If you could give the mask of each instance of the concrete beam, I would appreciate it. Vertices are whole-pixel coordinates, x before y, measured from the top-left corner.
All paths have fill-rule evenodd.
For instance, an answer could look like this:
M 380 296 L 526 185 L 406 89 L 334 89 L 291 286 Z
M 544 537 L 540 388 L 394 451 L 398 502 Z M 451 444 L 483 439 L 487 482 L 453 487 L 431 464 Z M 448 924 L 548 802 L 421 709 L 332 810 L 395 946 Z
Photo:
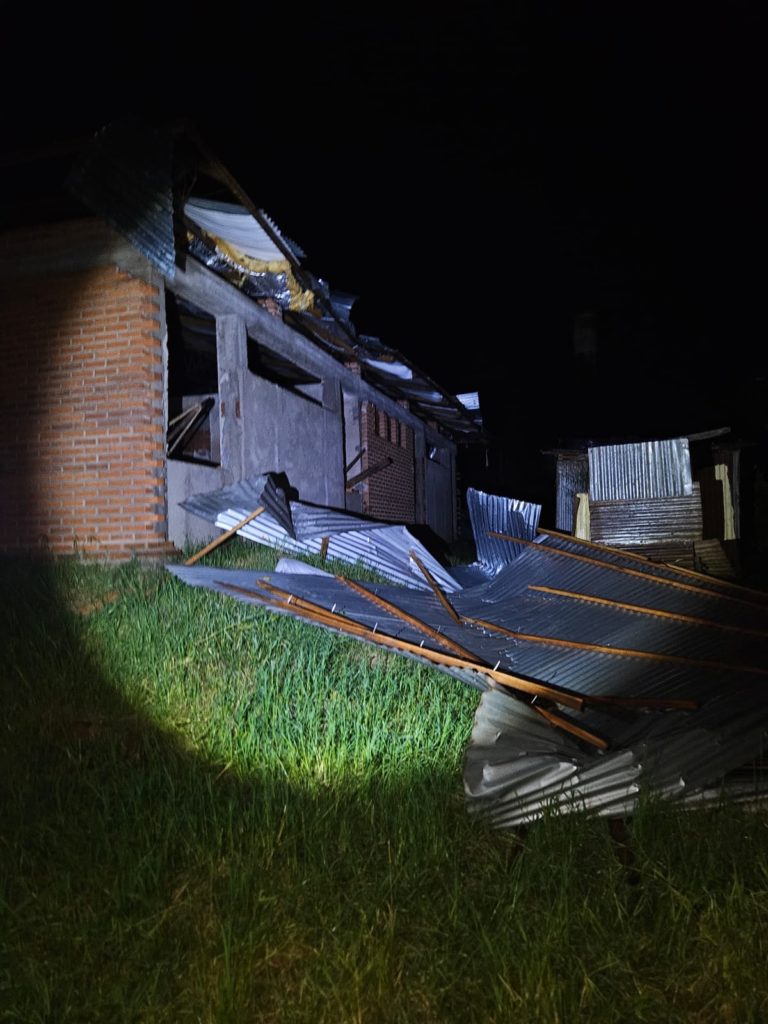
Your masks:
M 218 367 L 221 463 L 227 477 L 231 474 L 233 482 L 242 479 L 245 474 L 245 445 L 243 411 L 243 376 L 247 371 L 247 338 L 244 320 L 239 316 L 230 314 L 216 316 L 216 339 Z
M 374 404 L 384 411 L 425 434 L 427 439 L 444 447 L 456 448 L 451 439 L 440 433 L 392 399 L 364 381 L 348 368 L 268 312 L 229 283 L 219 278 L 196 260 L 187 257 L 185 270 L 177 268 L 175 279 L 167 281 L 168 289 L 216 317 L 234 314 L 244 319 L 248 333 L 266 348 L 288 359 L 321 379 L 330 378 L 339 382 L 346 391 Z

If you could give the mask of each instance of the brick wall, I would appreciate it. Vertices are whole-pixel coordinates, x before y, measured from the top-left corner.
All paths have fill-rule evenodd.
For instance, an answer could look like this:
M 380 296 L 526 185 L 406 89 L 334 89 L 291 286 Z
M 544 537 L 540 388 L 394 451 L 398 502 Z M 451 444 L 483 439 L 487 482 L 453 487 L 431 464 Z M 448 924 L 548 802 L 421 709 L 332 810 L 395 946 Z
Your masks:
M 411 523 L 415 522 L 414 455 L 413 429 L 395 418 L 384 413 L 369 402 L 363 402 L 361 410 L 361 436 L 365 451 L 362 462 L 363 471 L 392 458 L 392 464 L 368 477 L 363 487 L 363 510 L 370 516 L 384 520 Z
M 0 280 L 0 345 L 2 377 L 0 388 L 0 549 L 8 551 L 42 547 L 57 555 L 73 554 L 112 559 L 161 556 L 168 551 L 165 497 L 162 342 L 160 297 L 155 286 L 104 262 L 103 248 L 94 266 L 83 266 L 83 250 L 95 240 L 106 247 L 105 229 L 89 221 L 2 238 L 0 253 L 7 255 L 9 244 L 27 259 L 45 244 L 49 268 L 44 275 L 34 276 L 34 265 L 20 277 Z M 68 272 L 66 258 L 50 267 L 51 246 L 79 251 Z

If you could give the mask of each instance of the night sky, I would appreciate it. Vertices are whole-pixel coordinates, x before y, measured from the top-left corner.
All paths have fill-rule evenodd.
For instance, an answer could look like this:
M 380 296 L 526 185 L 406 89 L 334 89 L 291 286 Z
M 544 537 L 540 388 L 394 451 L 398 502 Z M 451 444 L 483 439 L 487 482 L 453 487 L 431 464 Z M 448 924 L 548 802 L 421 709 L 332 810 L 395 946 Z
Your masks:
M 337 289 L 360 295 L 352 316 L 360 332 L 379 335 L 452 391 L 478 390 L 493 445 L 490 484 L 525 498 L 543 448 L 574 439 L 661 436 L 727 426 L 764 443 L 766 430 L 763 276 L 765 19 L 761 4 L 666 7 L 530 3 L 481 7 L 455 15 L 436 5 L 426 12 L 384 7 L 378 13 L 332 5 L 226 13 L 160 31 L 140 17 L 111 29 L 96 52 L 72 25 L 50 26 L 44 43 L 35 42 L 35 67 L 5 67 L 6 88 L 19 99 L 6 121 L 6 142 L 93 131 L 114 117 L 136 112 L 189 117 L 253 199 L 307 252 L 306 266 Z M 590 313 L 598 347 L 593 361 L 573 358 L 574 317 Z M 30 91 L 32 78 L 46 98 L 41 104 Z

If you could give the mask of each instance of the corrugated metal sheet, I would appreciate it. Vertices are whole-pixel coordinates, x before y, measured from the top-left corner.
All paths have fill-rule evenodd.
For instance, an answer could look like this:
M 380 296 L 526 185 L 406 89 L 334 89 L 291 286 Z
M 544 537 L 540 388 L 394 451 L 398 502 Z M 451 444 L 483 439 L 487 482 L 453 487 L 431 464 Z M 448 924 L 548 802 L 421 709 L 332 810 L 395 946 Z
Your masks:
M 357 517 L 348 513 L 296 501 L 286 504 L 284 491 L 278 488 L 271 474 L 249 479 L 231 487 L 193 497 L 181 503 L 184 508 L 225 530 L 230 529 L 261 504 L 268 510 L 237 532 L 242 538 L 293 554 L 320 555 L 325 547 L 325 556 L 353 566 L 361 565 L 402 586 L 429 589 L 429 585 L 411 555 L 416 556 L 445 590 L 454 591 L 460 586 L 453 577 L 404 526 L 387 524 Z
M 551 729 L 527 707 L 498 689 L 482 694 L 465 763 L 465 791 L 470 812 L 483 816 L 497 828 L 509 828 L 537 819 L 547 812 L 585 811 L 605 817 L 622 817 L 633 812 L 642 793 L 680 802 L 715 801 L 731 794 L 728 775 L 764 748 L 768 735 L 764 713 L 756 718 L 734 712 L 733 704 L 726 708 L 716 705 L 677 717 L 677 733 L 669 729 L 669 715 L 653 718 L 641 739 L 628 748 L 602 754 L 590 754 L 574 739 Z M 751 786 L 736 778 L 733 795 L 741 800 L 767 795 L 768 785 L 757 778 Z
M 107 222 L 126 238 L 164 274 L 171 279 L 175 276 L 176 254 L 173 223 L 172 161 L 172 140 L 169 132 L 132 120 L 111 123 L 102 129 L 73 165 L 68 180 L 68 187 L 92 212 Z
M 558 453 L 556 467 L 556 529 L 568 532 L 573 532 L 576 494 L 587 493 L 589 486 L 589 462 L 586 452 L 575 455 Z
M 339 578 L 267 574 L 255 581 L 251 572 L 242 585 L 224 570 L 170 567 L 182 580 L 258 603 L 274 600 L 267 587 L 277 585 L 293 599 L 278 610 L 306 619 L 305 608 L 326 609 L 315 621 L 375 644 L 410 644 L 402 653 L 440 662 L 440 669 L 488 692 L 482 698 L 466 760 L 465 787 L 471 811 L 488 816 L 497 827 L 508 827 L 542 815 L 549 806 L 561 811 L 584 809 L 607 816 L 628 814 L 643 791 L 668 799 L 707 799 L 719 790 L 719 779 L 760 753 L 768 727 L 768 604 L 763 594 L 549 536 L 526 548 L 487 583 L 449 595 L 458 623 L 435 594 L 375 585 L 363 596 Z M 647 701 L 696 701 L 695 709 L 651 709 Z M 499 672 L 511 674 L 515 689 L 499 688 Z M 450 643 L 466 654 L 450 663 L 445 651 Z M 529 685 L 557 687 L 531 699 Z M 615 703 L 615 698 L 646 701 L 646 707 Z M 595 737 L 590 743 L 568 731 L 575 728 Z M 571 705 L 578 694 L 587 701 L 581 711 Z M 561 716 L 555 728 L 540 713 Z M 595 747 L 602 736 L 608 749 Z
M 265 261 L 285 261 L 285 255 L 251 213 L 238 204 L 227 203 L 192 196 L 184 205 L 184 215 L 211 237 L 223 239 L 228 245 L 233 247 L 250 258 Z
M 541 511 L 540 505 L 521 500 L 488 494 L 473 488 L 468 488 L 466 498 L 477 554 L 477 565 L 486 575 L 493 575 L 516 558 L 523 548 L 519 545 L 497 539 L 490 534 L 494 532 L 517 538 L 532 540 L 536 537 Z
M 275 474 L 265 474 L 244 479 L 236 484 L 210 492 L 198 494 L 180 503 L 182 508 L 214 524 L 222 510 L 236 508 L 244 510 L 241 519 L 262 505 L 280 528 L 291 537 L 295 537 L 294 528 L 289 501 L 284 488 L 280 486 Z
M 590 501 L 590 532 L 592 541 L 613 546 L 634 546 L 646 544 L 661 544 L 665 542 L 692 542 L 702 537 L 702 510 L 699 485 L 694 483 L 691 495 L 664 498 L 612 501 Z
M 600 446 L 589 448 L 589 500 L 599 501 L 632 500 L 691 495 L 692 479 L 688 438 L 679 438 L 672 440 L 657 440 L 627 444 Z

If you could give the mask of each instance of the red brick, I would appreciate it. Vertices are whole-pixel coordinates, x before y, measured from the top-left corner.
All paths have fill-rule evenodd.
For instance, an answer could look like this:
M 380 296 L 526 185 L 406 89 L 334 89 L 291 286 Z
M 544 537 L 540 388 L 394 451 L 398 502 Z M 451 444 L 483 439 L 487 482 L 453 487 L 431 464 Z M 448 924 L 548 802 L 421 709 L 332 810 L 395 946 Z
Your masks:
M 93 557 L 130 558 L 138 551 L 149 557 L 166 557 L 173 548 L 164 541 L 164 516 L 156 510 L 163 502 L 164 489 L 155 469 L 164 467 L 164 433 L 161 415 L 157 414 L 156 390 L 162 387 L 162 342 L 158 339 L 159 289 L 109 266 L 97 266 L 76 273 L 0 282 L 0 315 L 3 321 L 3 383 L 0 387 L 0 454 L 4 464 L 2 488 L 6 513 L 0 521 L 0 548 L 15 550 L 47 546 L 53 554 L 72 555 L 75 550 Z M 69 248 L 85 252 L 89 245 L 104 247 L 115 236 L 96 221 L 7 233 L 0 240 L 0 252 L 24 251 L 26 256 Z

